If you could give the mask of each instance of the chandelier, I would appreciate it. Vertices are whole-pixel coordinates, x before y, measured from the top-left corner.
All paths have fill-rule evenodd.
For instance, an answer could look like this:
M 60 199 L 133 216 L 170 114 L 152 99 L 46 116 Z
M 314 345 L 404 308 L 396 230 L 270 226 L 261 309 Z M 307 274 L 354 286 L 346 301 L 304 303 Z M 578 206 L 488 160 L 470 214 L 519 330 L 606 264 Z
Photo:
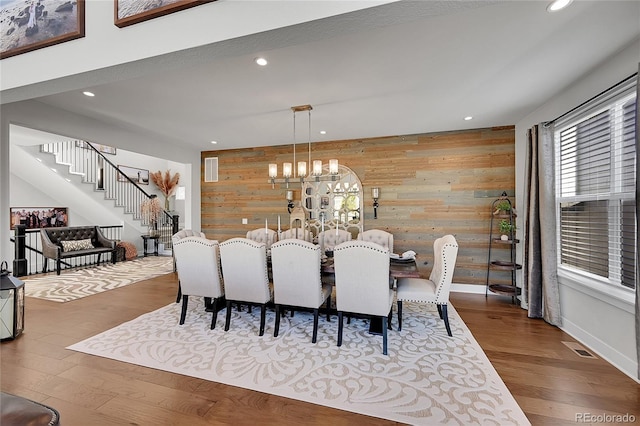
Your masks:
M 301 105 L 291 107 L 293 114 L 293 162 L 284 162 L 282 166 L 282 178 L 278 179 L 278 165 L 274 163 L 269 164 L 269 177 L 273 189 L 276 183 L 285 183 L 288 189 L 290 180 L 297 181 L 304 183 L 306 178 L 312 181 L 317 181 L 330 179 L 334 180 L 338 177 L 339 169 L 339 164 L 337 159 L 329 159 L 329 175 L 324 175 L 322 160 L 311 160 L 311 117 L 312 105 Z M 308 111 L 308 161 L 297 161 L 297 169 L 293 169 L 296 164 L 296 113 Z M 310 174 L 307 166 L 307 164 L 310 169 Z

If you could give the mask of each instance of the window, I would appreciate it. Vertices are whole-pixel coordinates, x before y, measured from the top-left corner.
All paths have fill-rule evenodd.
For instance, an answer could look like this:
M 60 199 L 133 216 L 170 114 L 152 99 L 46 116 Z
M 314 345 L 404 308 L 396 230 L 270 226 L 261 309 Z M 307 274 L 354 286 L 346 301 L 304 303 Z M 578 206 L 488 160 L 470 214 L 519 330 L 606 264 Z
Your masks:
M 605 279 L 611 284 L 634 289 L 637 269 L 636 260 L 636 207 L 635 190 L 636 168 L 636 77 L 633 77 L 590 101 L 555 122 L 555 144 L 557 152 L 557 169 L 556 180 L 559 223 L 559 264 L 567 268 L 580 270 Z

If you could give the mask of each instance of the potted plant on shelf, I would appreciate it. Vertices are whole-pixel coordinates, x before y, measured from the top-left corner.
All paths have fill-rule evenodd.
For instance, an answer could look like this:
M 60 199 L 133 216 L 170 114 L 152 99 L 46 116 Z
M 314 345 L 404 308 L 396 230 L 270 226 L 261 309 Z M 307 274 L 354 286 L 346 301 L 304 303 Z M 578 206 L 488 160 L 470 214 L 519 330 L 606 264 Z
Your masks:
M 494 211 L 494 215 L 500 216 L 505 215 L 509 215 L 509 213 L 512 208 L 511 204 L 508 200 L 504 200 L 499 202 L 496 206 L 496 210 Z
M 513 224 L 509 221 L 505 219 L 502 219 L 498 224 L 500 232 L 502 233 L 501 238 L 501 240 L 509 240 L 513 232 L 516 228 L 514 224 Z

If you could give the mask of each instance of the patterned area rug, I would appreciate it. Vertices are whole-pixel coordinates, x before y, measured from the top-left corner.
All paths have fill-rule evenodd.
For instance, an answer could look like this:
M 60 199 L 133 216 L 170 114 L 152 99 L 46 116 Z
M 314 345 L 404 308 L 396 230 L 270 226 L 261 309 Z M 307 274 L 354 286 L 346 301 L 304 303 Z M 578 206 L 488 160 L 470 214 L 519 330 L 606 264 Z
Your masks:
M 174 303 L 71 346 L 68 349 L 170 372 L 176 373 L 409 424 L 502 425 L 526 425 L 530 423 L 455 310 L 450 306 L 450 321 L 454 338 L 448 337 L 436 309 L 407 302 L 403 304 L 403 331 L 389 331 L 389 356 L 382 355 L 382 337 L 368 334 L 368 321 L 356 318 L 344 326 L 343 345 L 337 348 L 337 316 L 328 324 L 325 318 L 320 318 L 317 344 L 311 343 L 313 317 L 310 313 L 296 312 L 293 318 L 288 315 L 281 320 L 279 337 L 273 338 L 274 311 L 267 310 L 267 325 L 264 336 L 258 337 L 259 308 L 254 308 L 252 313 L 233 311 L 230 330 L 224 333 L 225 310 L 219 311 L 216 330 L 209 330 L 211 313 L 205 313 L 200 299 L 191 297 L 185 325 L 179 326 L 180 304 Z
M 54 272 L 25 280 L 25 296 L 39 298 L 57 302 L 66 302 L 125 286 L 140 281 L 173 272 L 173 257 L 158 257 L 152 256 L 114 264 L 106 263 L 99 266 L 93 266 L 72 271 L 64 271 L 58 276 Z

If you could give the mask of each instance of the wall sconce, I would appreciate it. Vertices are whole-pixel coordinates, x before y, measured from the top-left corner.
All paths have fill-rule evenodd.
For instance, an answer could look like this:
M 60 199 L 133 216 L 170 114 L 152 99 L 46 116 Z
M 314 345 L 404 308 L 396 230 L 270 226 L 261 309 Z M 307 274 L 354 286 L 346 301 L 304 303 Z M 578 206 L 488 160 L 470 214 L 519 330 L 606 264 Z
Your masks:
M 178 186 L 176 190 L 175 197 L 176 200 L 186 200 L 186 191 L 184 186 Z
M 373 205 L 374 213 L 374 219 L 377 219 L 377 209 L 379 206 L 378 201 L 380 192 L 378 187 L 374 187 L 373 189 L 372 187 L 372 197 L 374 201 Z
M 293 207 L 294 209 L 293 196 L 293 191 L 291 190 L 287 190 L 286 193 L 286 198 L 288 202 L 287 207 L 289 215 L 290 214 L 291 214 Z

